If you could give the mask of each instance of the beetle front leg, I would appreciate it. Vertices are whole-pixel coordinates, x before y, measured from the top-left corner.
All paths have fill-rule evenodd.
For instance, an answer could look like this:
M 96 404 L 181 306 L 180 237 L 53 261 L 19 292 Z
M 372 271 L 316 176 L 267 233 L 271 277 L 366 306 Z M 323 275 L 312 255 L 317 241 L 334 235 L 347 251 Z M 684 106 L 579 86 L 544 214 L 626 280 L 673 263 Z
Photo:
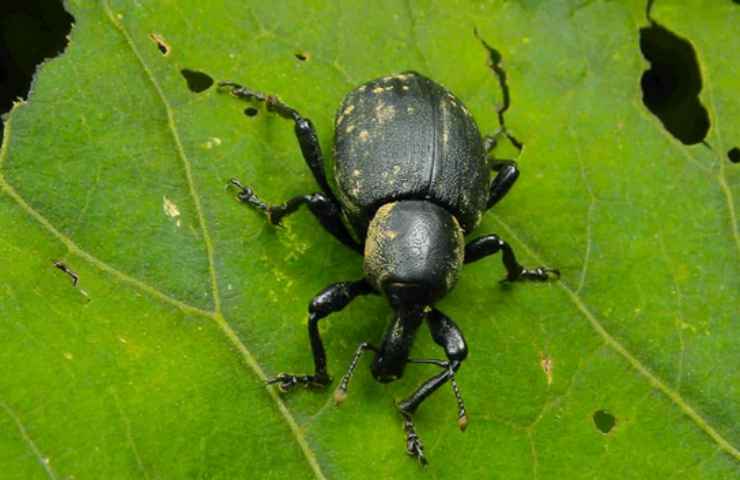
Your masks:
M 424 453 L 424 448 L 422 443 L 417 434 L 413 423 L 412 416 L 415 411 L 422 402 L 442 385 L 454 377 L 454 373 L 459 369 L 461 361 L 453 361 L 451 362 L 443 362 L 446 366 L 444 371 L 432 377 L 425 382 L 413 393 L 407 398 L 398 404 L 399 410 L 404 420 L 404 430 L 406 434 L 407 452 L 410 455 L 416 457 L 422 465 L 427 463 Z M 428 363 L 423 361 L 415 363 Z M 461 429 L 464 428 L 461 423 Z
M 519 281 L 523 280 L 544 281 L 560 277 L 560 270 L 541 266 L 531 269 L 523 267 L 517 260 L 512 248 L 509 244 L 496 235 L 492 234 L 477 238 L 468 243 L 465 248 L 465 252 L 464 263 L 470 263 L 501 251 L 503 255 L 503 262 L 507 272 L 507 276 L 504 281 Z
M 280 391 L 287 391 L 301 384 L 306 386 L 323 387 L 327 386 L 331 381 L 326 365 L 326 355 L 318 328 L 318 321 L 334 312 L 340 311 L 354 299 L 358 296 L 372 293 L 374 289 L 363 279 L 358 281 L 335 283 L 326 288 L 312 299 L 309 305 L 308 333 L 315 367 L 314 375 L 300 375 L 281 373 L 272 379 L 268 380 L 268 384 L 277 384 Z
M 248 101 L 257 101 L 265 103 L 268 111 L 276 113 L 282 117 L 294 121 L 294 132 L 299 143 L 302 154 L 314 177 L 324 194 L 332 200 L 336 200 L 326 178 L 324 162 L 319 140 L 315 128 L 310 119 L 304 117 L 296 110 L 286 104 L 276 96 L 255 91 L 233 82 L 223 81 L 218 83 L 219 89 L 228 91 L 236 97 Z
M 312 214 L 318 219 L 322 227 L 347 246 L 356 251 L 362 253 L 363 247 L 354 240 L 341 219 L 341 209 L 337 203 L 320 192 L 306 195 L 298 195 L 279 205 L 269 205 L 259 198 L 251 188 L 243 185 L 235 178 L 230 180 L 230 184 L 238 188 L 237 199 L 263 212 L 271 224 L 280 225 L 282 218 L 296 211 L 302 205 L 307 205 Z
M 463 432 L 468 424 L 468 420 L 460 391 L 455 379 L 455 374 L 467 356 L 468 352 L 467 345 L 461 330 L 454 321 L 436 309 L 431 309 L 427 316 L 427 321 L 433 340 L 444 349 L 447 361 L 432 359 L 409 359 L 409 363 L 431 364 L 441 367 L 443 371 L 427 380 L 413 393 L 399 404 L 398 407 L 404 419 L 404 430 L 406 434 L 407 452 L 411 455 L 417 457 L 421 464 L 427 464 L 423 451 L 423 445 L 417 434 L 413 423 L 412 416 L 421 403 L 446 382 L 451 383 L 458 408 L 458 426 Z

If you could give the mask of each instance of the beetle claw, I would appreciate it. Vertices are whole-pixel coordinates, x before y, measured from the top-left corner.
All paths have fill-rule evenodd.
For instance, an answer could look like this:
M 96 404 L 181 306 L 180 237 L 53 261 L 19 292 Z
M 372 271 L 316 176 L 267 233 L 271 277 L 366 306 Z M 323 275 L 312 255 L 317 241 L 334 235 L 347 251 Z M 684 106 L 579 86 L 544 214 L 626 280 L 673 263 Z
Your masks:
M 298 386 L 299 381 L 297 376 L 284 373 L 280 373 L 275 377 L 266 381 L 267 385 L 277 384 L 278 389 L 283 393 L 285 393 L 293 389 L 297 384 Z
M 410 456 L 415 457 L 422 466 L 428 465 L 428 462 L 424 454 L 424 447 L 416 432 L 410 415 L 406 413 L 402 413 L 404 420 L 404 428 L 406 435 L 406 446 L 407 452 Z
M 315 388 L 324 388 L 331 382 L 331 378 L 326 375 L 296 375 L 284 373 L 280 373 L 276 377 L 267 380 L 266 384 L 271 385 L 276 384 L 281 393 L 286 393 L 299 385 Z
M 505 283 L 519 281 L 538 281 L 542 282 L 559 279 L 561 275 L 559 269 L 550 268 L 548 267 L 541 266 L 530 269 L 524 269 L 517 274 L 508 276 L 500 281 L 500 283 Z

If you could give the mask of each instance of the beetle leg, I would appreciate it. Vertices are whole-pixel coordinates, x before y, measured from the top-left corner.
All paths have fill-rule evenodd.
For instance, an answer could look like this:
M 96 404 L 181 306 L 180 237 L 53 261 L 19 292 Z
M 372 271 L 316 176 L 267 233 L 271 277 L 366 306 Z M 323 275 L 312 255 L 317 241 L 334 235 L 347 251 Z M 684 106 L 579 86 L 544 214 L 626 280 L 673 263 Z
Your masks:
M 341 210 L 337 203 L 320 192 L 306 195 L 298 195 L 279 205 L 269 205 L 259 198 L 252 189 L 243 185 L 237 178 L 230 179 L 230 184 L 240 189 L 237 198 L 241 201 L 265 213 L 269 222 L 274 225 L 280 225 L 282 218 L 296 211 L 301 205 L 306 204 L 311 212 L 319 221 L 322 226 L 337 239 L 355 251 L 362 252 L 363 247 L 354 240 L 342 221 L 341 216 Z
M 420 404 L 432 393 L 451 378 L 452 378 L 461 365 L 461 361 L 452 361 L 444 371 L 434 376 L 429 379 L 407 398 L 401 402 L 398 406 L 401 413 L 409 415 L 413 414 Z
M 310 119 L 302 117 L 299 112 L 286 104 L 276 96 L 255 91 L 233 82 L 222 81 L 218 83 L 219 90 L 227 91 L 238 98 L 248 101 L 256 101 L 265 102 L 268 111 L 274 112 L 284 118 L 294 120 L 294 131 L 304 158 L 318 184 L 326 196 L 333 200 L 336 200 L 326 178 L 324 161 L 317 133 Z
M 427 320 L 433 340 L 444 349 L 447 361 L 432 359 L 409 359 L 409 363 L 426 364 L 432 364 L 444 368 L 443 372 L 430 379 L 408 398 L 399 405 L 401 411 L 409 414 L 413 413 L 420 403 L 447 380 L 451 381 L 458 406 L 458 422 L 462 430 L 467 424 L 464 406 L 459 390 L 454 380 L 454 374 L 468 354 L 467 345 L 461 330 L 452 320 L 434 307 L 427 316 Z
M 497 160 L 491 162 L 491 168 L 497 173 L 490 186 L 489 197 L 486 208 L 489 209 L 501 200 L 509 191 L 519 176 L 519 171 L 516 163 L 512 160 Z
M 544 281 L 560 277 L 560 270 L 541 266 L 532 269 L 523 267 L 517 260 L 513 251 L 510 245 L 495 234 L 480 237 L 473 240 L 466 245 L 465 252 L 464 263 L 470 263 L 478 260 L 482 258 L 502 251 L 504 265 L 507 271 L 507 276 L 503 281 L 519 281 L 523 280 Z
M 366 279 L 356 281 L 335 283 L 326 288 L 313 298 L 309 305 L 308 331 L 316 372 L 312 375 L 298 375 L 282 373 L 267 382 L 269 384 L 277 384 L 280 390 L 287 391 L 300 384 L 317 387 L 326 387 L 331 381 L 326 366 L 326 355 L 318 328 L 318 321 L 330 314 L 341 310 L 359 295 L 364 295 L 374 292 Z
M 406 436 L 406 445 L 407 453 L 412 456 L 417 458 L 420 464 L 427 465 L 428 463 L 424 454 L 424 448 L 422 443 L 417 434 L 410 414 L 401 412 L 404 420 L 404 429 Z
M 437 309 L 432 309 L 427 316 L 427 320 L 433 340 L 445 350 L 447 361 L 432 359 L 409 359 L 409 363 L 431 364 L 443 368 L 442 372 L 430 378 L 406 399 L 399 403 L 398 407 L 404 419 L 404 429 L 406 434 L 407 452 L 411 455 L 417 457 L 422 464 L 427 463 L 423 453 L 423 446 L 415 430 L 412 419 L 412 415 L 423 401 L 443 384 L 449 380 L 458 406 L 458 425 L 461 430 L 465 430 L 468 420 L 460 391 L 454 376 L 468 352 L 466 342 L 460 329 L 452 320 Z

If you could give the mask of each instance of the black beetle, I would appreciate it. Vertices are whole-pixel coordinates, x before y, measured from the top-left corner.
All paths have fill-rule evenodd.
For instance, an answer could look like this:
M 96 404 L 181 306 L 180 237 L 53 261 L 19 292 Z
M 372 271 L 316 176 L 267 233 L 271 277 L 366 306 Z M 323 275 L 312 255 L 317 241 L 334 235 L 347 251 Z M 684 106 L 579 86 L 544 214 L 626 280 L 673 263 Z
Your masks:
M 319 141 L 312 122 L 274 96 L 260 93 L 231 82 L 220 82 L 219 87 L 240 98 L 265 102 L 268 110 L 294 121 L 296 135 L 304 157 L 322 192 L 297 196 L 280 205 L 268 205 L 234 178 L 230 182 L 239 189 L 238 199 L 264 212 L 272 225 L 305 204 L 325 229 L 346 245 L 364 255 L 365 279 L 331 284 L 309 303 L 308 331 L 316 370 L 312 375 L 281 374 L 269 381 L 285 391 L 300 384 L 324 388 L 332 381 L 327 371 L 325 351 L 318 330 L 319 320 L 343 308 L 359 295 L 382 294 L 387 298 L 395 314 L 378 346 L 363 341 L 359 346 L 335 393 L 337 404 L 344 400 L 352 374 L 362 353 L 370 349 L 375 355 L 370 369 L 376 380 L 386 383 L 400 378 L 407 363 L 435 364 L 442 369 L 398 405 L 404 421 L 408 453 L 426 464 L 422 446 L 410 417 L 423 400 L 449 380 L 458 403 L 458 425 L 464 430 L 468 420 L 454 375 L 469 351 L 459 326 L 432 305 L 453 289 L 463 265 L 501 251 L 508 281 L 525 280 L 543 281 L 559 275 L 557 270 L 544 267 L 528 269 L 519 264 L 510 246 L 496 235 L 484 235 L 465 244 L 463 236 L 479 225 L 483 212 L 497 203 L 509 190 L 519 175 L 515 162 L 489 160 L 488 155 L 495 144 L 495 137 L 482 138 L 475 122 L 461 101 L 446 89 L 422 75 L 411 71 L 366 82 L 347 95 L 337 114 L 334 141 L 336 196 L 327 182 Z M 434 341 L 444 349 L 446 360 L 408 358 L 415 334 L 425 319 Z M 491 181 L 491 170 L 498 172 Z

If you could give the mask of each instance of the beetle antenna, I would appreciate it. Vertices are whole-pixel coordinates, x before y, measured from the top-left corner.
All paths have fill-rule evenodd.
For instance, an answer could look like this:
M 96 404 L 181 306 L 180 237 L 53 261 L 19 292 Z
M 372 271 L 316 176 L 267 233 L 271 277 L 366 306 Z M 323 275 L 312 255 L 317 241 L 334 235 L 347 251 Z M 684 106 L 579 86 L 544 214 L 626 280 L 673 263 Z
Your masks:
M 468 421 L 463 400 L 453 372 L 451 371 L 450 381 L 458 406 L 458 425 L 461 431 L 465 431 Z
M 376 351 L 378 350 L 367 342 L 362 342 L 358 347 L 354 354 L 348 370 L 342 378 L 339 385 L 335 391 L 334 396 L 335 404 L 339 405 L 346 399 L 348 386 L 354 372 L 358 364 L 360 358 L 365 351 L 370 350 Z

